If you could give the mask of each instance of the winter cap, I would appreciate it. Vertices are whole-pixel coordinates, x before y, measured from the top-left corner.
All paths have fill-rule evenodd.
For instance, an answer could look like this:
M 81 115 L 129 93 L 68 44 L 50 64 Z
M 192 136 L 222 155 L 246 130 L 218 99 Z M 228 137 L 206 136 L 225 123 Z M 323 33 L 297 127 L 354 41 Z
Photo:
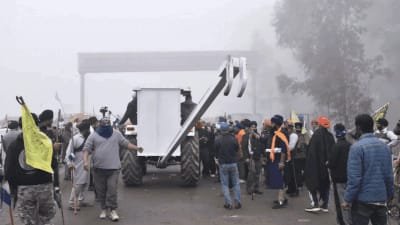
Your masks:
M 340 123 L 339 123 L 334 126 L 335 136 L 339 138 L 339 137 L 343 137 L 345 136 L 347 132 L 346 133 L 346 129 L 344 125 Z
M 321 115 L 318 119 L 318 125 L 319 125 L 325 128 L 330 128 L 331 124 L 330 120 L 326 117 L 322 116 Z
M 218 125 L 220 125 L 220 130 L 223 132 L 228 132 L 229 130 L 229 126 L 226 122 L 222 122 Z

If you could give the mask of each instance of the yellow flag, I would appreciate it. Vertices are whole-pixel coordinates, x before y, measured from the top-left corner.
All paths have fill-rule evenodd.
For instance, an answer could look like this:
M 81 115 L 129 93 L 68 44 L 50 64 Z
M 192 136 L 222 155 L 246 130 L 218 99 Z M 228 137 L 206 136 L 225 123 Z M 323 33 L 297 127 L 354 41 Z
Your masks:
M 22 115 L 22 127 L 25 152 L 26 163 L 33 168 L 37 169 L 53 174 L 53 170 L 51 166 L 52 156 L 53 152 L 52 141 L 48 138 L 46 134 L 42 133 L 37 126 L 27 106 L 23 104 L 21 109 Z
M 385 118 L 386 115 L 389 107 L 390 102 L 389 104 L 389 102 L 387 103 L 375 111 L 371 116 L 373 117 L 374 121 L 377 121 L 378 119 Z
M 300 120 L 296 112 L 295 111 L 291 111 L 291 117 L 290 118 L 293 124 L 296 123 L 300 122 Z

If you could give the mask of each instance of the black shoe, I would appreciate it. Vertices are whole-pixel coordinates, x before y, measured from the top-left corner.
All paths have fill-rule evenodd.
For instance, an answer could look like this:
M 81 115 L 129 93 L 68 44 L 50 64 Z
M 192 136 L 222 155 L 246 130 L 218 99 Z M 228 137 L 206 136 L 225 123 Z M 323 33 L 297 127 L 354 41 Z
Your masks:
M 224 208 L 230 210 L 233 208 L 232 205 L 228 204 L 224 204 Z
M 239 209 L 243 207 L 242 206 L 240 202 L 235 205 L 235 209 Z
M 262 195 L 264 193 L 258 190 L 254 192 L 255 194 Z

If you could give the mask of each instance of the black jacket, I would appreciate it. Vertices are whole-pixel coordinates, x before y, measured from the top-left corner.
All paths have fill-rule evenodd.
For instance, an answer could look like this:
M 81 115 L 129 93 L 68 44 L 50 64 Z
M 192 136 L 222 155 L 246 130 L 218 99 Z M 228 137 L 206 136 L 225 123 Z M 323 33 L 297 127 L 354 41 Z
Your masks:
M 123 124 L 127 121 L 128 117 L 129 118 L 132 124 L 135 125 L 137 124 L 137 97 L 135 97 L 129 102 L 126 110 L 120 122 L 118 123 Z
M 242 146 L 243 154 L 245 159 L 249 158 L 250 160 L 251 153 L 250 155 L 249 142 L 249 138 L 251 135 L 251 150 L 253 154 L 252 157 L 253 160 L 260 160 L 262 155 L 265 155 L 263 149 L 262 145 L 259 138 L 257 138 L 252 135 L 248 133 L 246 133 L 243 137 L 241 145 Z
M 330 168 L 333 181 L 333 182 L 338 183 L 346 183 L 347 181 L 347 165 L 348 157 L 351 145 L 348 141 L 343 138 L 344 139 L 338 139 L 337 143 L 333 146 L 332 150 L 329 157 L 328 166 Z
M 221 135 L 216 138 L 215 143 L 216 156 L 217 156 L 219 164 L 227 164 L 236 163 L 237 161 L 237 153 L 239 149 L 239 145 L 237 141 L 233 135 L 229 133 L 222 133 Z
M 305 181 L 307 188 L 311 191 L 317 190 L 321 187 L 329 186 L 330 181 L 329 176 L 328 169 L 326 163 L 328 162 L 329 154 L 332 148 L 335 143 L 333 135 L 325 128 L 318 128 L 315 132 L 310 141 L 310 142 L 306 157 L 305 176 Z
M 5 177 L 9 182 L 11 186 L 15 187 L 19 185 L 35 185 L 49 183 L 53 181 L 53 175 L 44 171 L 35 169 L 31 170 L 26 170 L 21 167 L 19 160 L 20 154 L 23 154 L 24 146 L 22 132 L 18 137 L 16 141 L 11 144 L 9 153 L 6 157 L 5 170 Z M 57 160 L 53 156 L 51 165 L 54 172 L 55 171 L 58 170 Z M 58 183 L 54 185 L 58 186 Z
M 208 151 L 210 136 L 210 135 L 206 128 L 198 128 L 197 131 L 198 131 L 199 141 L 199 146 L 200 150 L 206 149 Z

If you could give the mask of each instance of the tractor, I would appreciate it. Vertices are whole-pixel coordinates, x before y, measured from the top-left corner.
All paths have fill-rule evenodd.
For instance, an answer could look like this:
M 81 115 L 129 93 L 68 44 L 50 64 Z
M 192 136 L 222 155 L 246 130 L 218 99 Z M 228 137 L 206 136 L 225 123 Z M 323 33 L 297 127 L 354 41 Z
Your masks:
M 237 97 L 242 97 L 247 86 L 246 57 L 233 57 L 228 55 L 219 69 L 217 82 L 211 86 L 197 104 L 191 101 L 191 90 L 179 88 L 137 88 L 133 90 L 133 99 L 128 105 L 127 111 L 119 123 L 124 124 L 128 118 L 132 124 L 125 127 L 125 136 L 133 143 L 144 148 L 142 153 L 124 150 L 121 151 L 122 169 L 122 179 L 127 186 L 134 186 L 141 185 L 147 170 L 147 165 L 152 165 L 160 169 L 173 165 L 180 165 L 183 185 L 188 186 L 195 186 L 200 178 L 200 162 L 199 141 L 194 126 L 204 114 L 219 94 L 223 92 L 225 96 L 229 95 L 235 78 L 240 76 L 240 83 Z M 105 63 L 107 55 L 101 57 L 101 64 L 96 54 L 95 62 L 96 67 L 92 66 L 94 60 L 88 57 L 80 58 L 80 68 L 85 71 L 80 74 L 89 72 L 120 71 L 121 63 L 116 63 L 117 69 Z M 164 68 L 170 69 L 170 65 L 162 54 L 160 62 Z M 132 65 L 127 65 L 129 71 L 139 71 L 138 67 L 145 67 L 136 63 L 134 69 Z M 179 64 L 184 71 L 188 68 L 186 64 Z M 154 70 L 149 65 L 142 71 Z M 185 96 L 185 101 L 181 103 L 181 96 Z M 204 63 L 201 68 L 205 68 L 205 61 L 199 61 Z M 84 107 L 83 98 L 80 106 Z M 83 84 L 82 93 L 85 91 Z M 111 57 L 117 58 L 110 53 Z M 175 54 L 173 59 L 177 58 Z

